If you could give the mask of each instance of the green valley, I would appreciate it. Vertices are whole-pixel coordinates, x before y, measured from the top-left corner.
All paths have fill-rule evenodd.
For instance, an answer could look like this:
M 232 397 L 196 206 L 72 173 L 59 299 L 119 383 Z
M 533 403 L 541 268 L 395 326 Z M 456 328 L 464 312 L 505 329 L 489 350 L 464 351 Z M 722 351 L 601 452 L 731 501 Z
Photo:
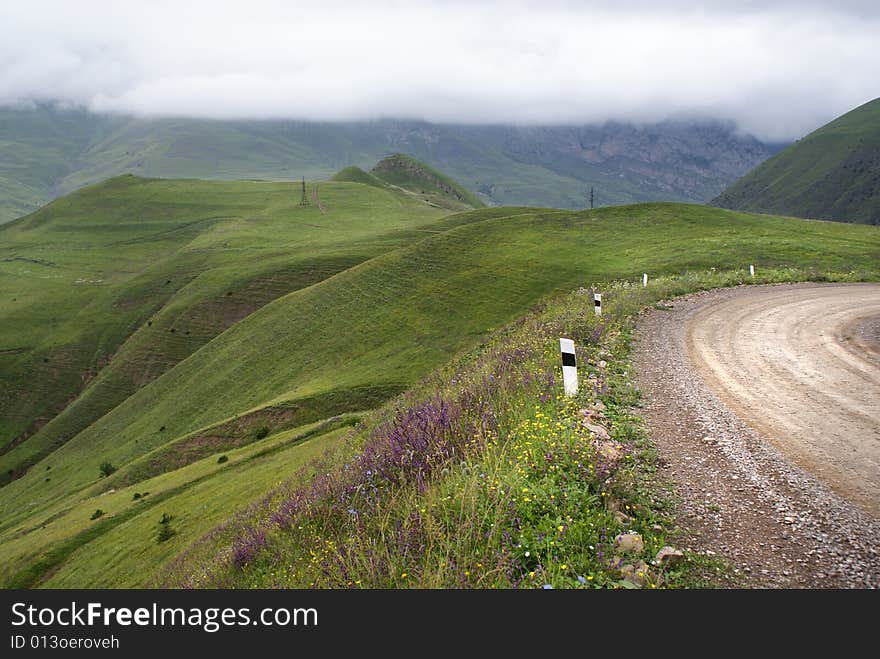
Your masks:
M 368 172 L 351 166 L 329 180 L 307 182 L 309 205 L 302 207 L 299 183 L 162 180 L 123 176 L 81 190 L 0 228 L 0 403 L 3 485 L 0 489 L 0 577 L 7 586 L 142 586 L 153 584 L 202 536 L 267 495 L 281 498 L 278 488 L 326 451 L 351 453 L 386 407 L 458 355 L 463 359 L 549 297 L 618 280 L 738 270 L 753 262 L 762 271 L 782 267 L 808 273 L 838 272 L 857 279 L 878 277 L 880 234 L 875 227 L 802 220 L 673 203 L 652 203 L 579 211 L 517 207 L 480 208 L 480 200 L 450 178 L 410 158 L 394 156 Z M 173 536 L 157 542 L 161 517 L 168 513 Z

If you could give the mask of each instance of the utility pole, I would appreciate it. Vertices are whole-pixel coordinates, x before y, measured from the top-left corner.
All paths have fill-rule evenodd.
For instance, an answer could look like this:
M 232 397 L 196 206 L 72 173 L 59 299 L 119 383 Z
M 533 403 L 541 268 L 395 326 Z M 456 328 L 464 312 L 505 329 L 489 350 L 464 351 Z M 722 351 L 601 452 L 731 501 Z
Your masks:
M 589 199 L 590 204 L 590 208 L 593 209 L 594 207 L 594 189 L 591 185 Z
M 302 196 L 300 206 L 308 206 L 309 204 L 307 196 L 305 179 L 303 176 L 302 183 Z

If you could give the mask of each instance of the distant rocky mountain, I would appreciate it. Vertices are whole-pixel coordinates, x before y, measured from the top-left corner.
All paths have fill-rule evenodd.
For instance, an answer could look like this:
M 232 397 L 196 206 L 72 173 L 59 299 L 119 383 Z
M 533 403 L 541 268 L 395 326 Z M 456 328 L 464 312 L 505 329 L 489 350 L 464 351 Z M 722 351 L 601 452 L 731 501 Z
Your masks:
M 712 201 L 713 205 L 737 210 L 754 211 L 817 219 L 826 219 L 879 225 L 880 221 L 880 97 L 843 115 L 808 135 L 746 175 Z
M 779 147 L 762 143 L 751 137 L 737 134 L 733 126 L 719 123 L 694 123 L 672 122 L 639 126 L 612 122 L 599 126 L 565 127 L 541 127 L 510 129 L 505 141 L 507 154 L 518 161 L 536 164 L 562 176 L 572 176 L 585 182 L 600 177 L 618 178 L 623 186 L 631 188 L 635 200 L 677 200 L 701 202 L 708 199 L 728 181 L 772 155 Z
M 349 164 L 366 168 L 390 154 L 402 152 L 448 174 L 492 205 L 526 205 L 571 208 L 585 207 L 591 186 L 600 205 L 659 200 L 705 202 L 778 150 L 719 122 L 668 122 L 646 125 L 611 123 L 599 126 L 457 126 L 393 120 L 339 124 L 290 121 L 219 121 L 188 119 L 149 119 L 100 115 L 41 106 L 30 109 L 0 108 L 0 223 L 30 212 L 56 196 L 124 172 L 153 177 L 226 179 L 259 178 L 278 180 L 328 177 Z

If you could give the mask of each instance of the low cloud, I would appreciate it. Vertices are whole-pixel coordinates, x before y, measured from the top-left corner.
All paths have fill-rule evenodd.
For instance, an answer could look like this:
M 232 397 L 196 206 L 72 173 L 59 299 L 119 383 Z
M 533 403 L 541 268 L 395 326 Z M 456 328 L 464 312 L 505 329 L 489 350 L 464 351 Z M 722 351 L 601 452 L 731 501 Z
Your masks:
M 878 96 L 880 11 L 873 2 L 838 3 L 830 8 L 819 2 L 702 3 L 698 11 L 683 2 L 519 2 L 370 2 L 300 3 L 278 2 L 47 2 L 33 0 L 0 7 L 0 104 L 55 100 L 101 112 L 222 118 L 289 118 L 313 120 L 351 120 L 395 117 L 446 123 L 590 123 L 608 120 L 657 121 L 672 118 L 732 119 L 743 130 L 767 140 L 794 139 L 853 107 Z

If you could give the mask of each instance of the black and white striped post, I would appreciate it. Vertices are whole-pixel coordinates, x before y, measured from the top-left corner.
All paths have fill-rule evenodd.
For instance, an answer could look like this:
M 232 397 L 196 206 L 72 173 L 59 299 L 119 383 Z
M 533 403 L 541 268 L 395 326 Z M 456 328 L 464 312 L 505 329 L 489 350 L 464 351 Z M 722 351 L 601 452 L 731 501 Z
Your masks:
M 601 306 L 602 300 L 602 293 L 593 293 L 594 305 L 594 312 L 596 316 L 601 316 L 602 312 Z
M 572 339 L 560 338 L 560 345 L 562 360 L 563 380 L 564 392 L 566 396 L 574 396 L 578 390 L 578 383 L 574 343 Z
M 750 265 L 749 268 L 751 277 L 754 278 L 755 274 L 755 270 L 754 265 Z
M 648 284 L 648 274 L 644 272 L 642 280 L 643 286 L 644 287 L 646 288 Z

